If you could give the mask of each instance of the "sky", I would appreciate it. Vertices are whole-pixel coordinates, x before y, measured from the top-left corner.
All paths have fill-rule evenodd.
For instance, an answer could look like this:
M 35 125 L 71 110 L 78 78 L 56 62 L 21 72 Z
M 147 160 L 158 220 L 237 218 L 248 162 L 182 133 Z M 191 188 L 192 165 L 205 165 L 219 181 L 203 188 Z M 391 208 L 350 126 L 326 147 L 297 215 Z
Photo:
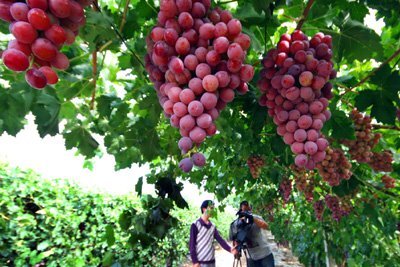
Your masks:
M 132 168 L 115 171 L 114 166 L 115 162 L 113 157 L 106 154 L 101 158 L 95 158 L 93 161 L 93 171 L 83 168 L 84 162 L 84 157 L 76 154 L 76 150 L 66 150 L 62 136 L 58 135 L 53 137 L 47 136 L 41 139 L 37 131 L 36 126 L 33 121 L 33 115 L 28 115 L 28 123 L 23 130 L 14 137 L 7 134 L 0 135 L 0 162 L 9 163 L 11 166 L 31 169 L 48 179 L 57 178 L 62 178 L 69 179 L 74 181 L 85 190 L 96 192 L 103 192 L 117 195 L 133 193 L 138 178 L 149 173 L 149 167 L 146 165 L 140 167 L 135 164 Z M 185 181 L 182 195 L 187 201 L 194 204 L 200 203 L 204 199 L 214 198 L 212 194 L 200 192 L 196 186 Z M 143 193 L 154 193 L 154 186 L 145 184 L 143 188 Z

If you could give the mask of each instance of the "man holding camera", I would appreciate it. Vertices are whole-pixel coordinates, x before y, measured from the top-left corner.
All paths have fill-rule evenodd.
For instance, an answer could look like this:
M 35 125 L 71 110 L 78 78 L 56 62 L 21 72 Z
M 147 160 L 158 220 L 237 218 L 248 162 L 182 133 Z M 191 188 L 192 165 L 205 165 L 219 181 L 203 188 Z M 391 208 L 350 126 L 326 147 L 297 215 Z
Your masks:
M 214 209 L 214 203 L 210 200 L 204 200 L 200 208 L 202 216 L 191 225 L 189 247 L 191 258 L 193 263 L 193 267 L 215 267 L 215 250 L 213 244 L 214 237 L 218 241 L 221 246 L 227 251 L 235 255 L 237 252 L 235 248 L 231 248 L 227 243 L 220 235 L 214 224 L 208 219 L 213 216 L 215 212 Z
M 240 204 L 240 209 L 237 214 L 238 218 L 232 222 L 230 229 L 230 239 L 233 240 L 239 251 L 239 256 L 242 248 L 247 250 L 246 258 L 248 267 L 275 267 L 274 258 L 268 244 L 267 240 L 261 232 L 269 227 L 267 224 L 262 218 L 262 217 L 251 213 L 251 207 L 247 201 L 242 201 Z

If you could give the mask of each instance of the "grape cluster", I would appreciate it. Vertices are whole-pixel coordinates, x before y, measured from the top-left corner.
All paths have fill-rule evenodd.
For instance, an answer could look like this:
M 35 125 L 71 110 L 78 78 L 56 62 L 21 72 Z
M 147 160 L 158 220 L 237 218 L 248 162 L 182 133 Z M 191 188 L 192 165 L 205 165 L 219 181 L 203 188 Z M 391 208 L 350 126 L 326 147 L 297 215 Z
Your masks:
M 386 172 L 392 172 L 393 170 L 392 164 L 393 160 L 393 155 L 391 151 L 387 150 L 386 150 L 382 152 L 373 152 L 371 159 L 368 163 L 374 171 L 379 172 L 379 171 Z
M 91 3 L 87 0 L 27 0 L 22 2 L 8 1 L 4 1 L 0 2 L 0 18 L 10 23 L 9 29 L 15 38 L 8 43 L 8 48 L 3 52 L 2 57 L 4 65 L 11 70 L 18 72 L 25 71 L 25 78 L 29 85 L 37 89 L 42 89 L 48 84 L 54 84 L 58 82 L 58 75 L 52 68 L 64 70 L 69 67 L 69 61 L 66 55 L 59 51 L 64 44 L 71 45 L 74 41 L 79 32 L 79 28 L 85 24 L 84 7 Z
M 242 32 L 242 27 L 240 21 L 233 18 L 230 12 L 219 8 L 211 9 L 211 0 L 196 1 L 188 0 L 161 0 L 157 26 L 153 28 L 146 40 L 148 53 L 145 58 L 146 68 L 157 92 L 160 104 L 163 108 L 165 116 L 169 118 L 171 125 L 180 129 L 181 138 L 178 145 L 184 155 L 191 150 L 194 144 L 198 145 L 204 141 L 206 137 L 214 135 L 217 129 L 214 122 L 218 117 L 221 110 L 235 98 L 235 91 L 242 95 L 248 91 L 248 83 L 254 75 L 254 69 L 251 65 L 243 64 L 246 55 L 246 51 L 250 46 L 250 37 Z M 180 164 L 181 168 L 185 171 L 191 171 L 190 159 L 183 159 Z
M 261 156 L 257 155 L 253 155 L 249 157 L 247 161 L 247 164 L 250 170 L 250 172 L 253 178 L 257 178 L 260 176 L 263 165 L 264 167 L 265 162 L 263 158 Z
M 351 158 L 361 163 L 366 163 L 370 162 L 373 154 L 371 150 L 375 147 L 382 135 L 378 133 L 376 134 L 372 133 L 371 119 L 369 116 L 365 116 L 361 113 L 355 109 L 353 109 L 351 115 L 352 120 L 353 118 L 356 140 L 344 140 L 342 143 L 349 147 L 349 151 Z
M 300 168 L 293 164 L 290 167 L 293 173 L 296 186 L 297 190 L 303 193 L 304 193 L 305 197 L 308 202 L 312 201 L 314 197 L 314 171 L 308 172 L 303 168 Z
M 353 209 L 353 207 L 350 201 L 351 201 L 351 197 L 350 196 L 341 198 L 339 198 L 336 196 L 326 195 L 325 198 L 325 202 L 327 207 L 331 210 L 332 214 L 332 218 L 337 221 L 338 221 L 342 218 L 350 214 Z
M 382 182 L 387 189 L 394 188 L 395 186 L 395 179 L 385 174 L 381 178 Z
M 339 199 L 337 196 L 333 196 L 328 194 L 328 195 L 325 196 L 325 202 L 327 207 L 331 210 L 332 214 L 332 218 L 337 221 L 338 221 L 344 216 L 348 214 L 347 211 L 349 210 L 345 209 L 342 210 Z
M 315 202 L 314 203 L 313 205 L 315 216 L 318 219 L 316 220 L 322 221 L 324 209 L 325 209 L 325 204 L 324 200 L 319 200 Z
M 296 154 L 295 164 L 300 167 L 305 167 L 310 170 L 315 168 L 315 164 L 325 159 L 325 150 L 328 143 L 320 131 L 326 121 L 330 119 L 331 114 L 328 108 L 328 99 L 332 99 L 332 85 L 328 80 L 337 76 L 333 68 L 332 55 L 332 37 L 319 32 L 309 40 L 303 32 L 296 30 L 291 35 L 283 33 L 276 48 L 269 50 L 266 56 L 262 61 L 264 68 L 260 73 L 261 78 L 258 82 L 258 87 L 262 93 L 259 104 L 268 108 L 268 113 L 273 119 L 274 123 L 278 126 L 277 133 L 282 136 L 285 143 L 291 146 L 291 151 Z
M 344 153 L 341 149 L 328 147 L 326 150 L 326 156 L 324 160 L 316 165 L 320 175 L 326 183 L 327 182 L 330 186 L 338 186 L 342 179 L 348 180 L 352 175 L 351 168 L 352 166 L 348 159 L 345 157 Z
M 292 183 L 290 179 L 285 179 L 281 181 L 279 188 L 279 190 L 282 196 L 284 203 L 287 203 L 289 201 L 292 190 Z

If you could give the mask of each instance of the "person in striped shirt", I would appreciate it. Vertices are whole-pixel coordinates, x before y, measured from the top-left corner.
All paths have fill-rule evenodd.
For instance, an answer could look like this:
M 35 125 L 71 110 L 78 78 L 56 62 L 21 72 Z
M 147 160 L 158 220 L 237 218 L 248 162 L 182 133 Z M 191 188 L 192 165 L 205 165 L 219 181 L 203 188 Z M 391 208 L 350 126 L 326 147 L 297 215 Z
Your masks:
M 190 233 L 189 248 L 192 261 L 194 267 L 215 267 L 215 250 L 213 244 L 213 240 L 216 239 L 219 243 L 226 251 L 230 252 L 235 255 L 237 253 L 236 249 L 231 247 L 220 235 L 217 229 L 213 223 L 208 219 L 213 215 L 214 203 L 210 200 L 204 200 L 200 208 L 202 214 L 200 218 L 194 222 L 191 226 Z

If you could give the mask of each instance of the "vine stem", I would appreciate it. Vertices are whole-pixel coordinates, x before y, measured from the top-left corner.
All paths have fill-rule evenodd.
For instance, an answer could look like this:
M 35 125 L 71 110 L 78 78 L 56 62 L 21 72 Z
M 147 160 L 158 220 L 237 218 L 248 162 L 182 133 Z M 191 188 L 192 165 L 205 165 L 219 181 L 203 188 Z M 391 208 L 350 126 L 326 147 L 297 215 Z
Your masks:
M 300 19 L 296 28 L 296 30 L 300 30 L 308 16 L 310 10 L 312 5 L 313 5 L 314 1 L 315 0 L 309 0 L 306 7 L 303 12 L 301 19 Z
M 126 47 L 129 51 L 135 58 L 140 64 L 145 70 L 145 66 L 141 59 L 128 45 L 125 39 L 117 28 L 114 24 L 114 23 L 107 19 L 111 27 L 114 31 L 118 37 Z M 95 1 L 94 0 L 93 4 L 96 8 L 98 12 L 102 13 L 102 12 L 97 2 Z
M 90 110 L 93 110 L 94 106 L 95 98 L 96 94 L 97 76 L 97 50 L 98 52 L 97 45 L 96 45 L 95 49 L 92 53 L 92 72 L 93 80 L 92 82 L 94 87 L 93 88 L 91 96 L 90 106 Z M 99 8 L 97 7 L 98 5 L 97 0 L 94 0 L 93 3 L 94 6 L 91 8 L 95 11 L 100 12 Z M 96 8 L 94 7 L 95 5 L 96 7 Z
M 90 110 L 93 110 L 94 106 L 95 99 L 96 93 L 97 75 L 97 47 L 94 52 L 93 50 L 92 57 L 92 61 L 93 69 L 92 67 L 93 82 L 92 80 L 93 84 L 94 88 L 93 87 L 91 98 L 90 106 Z
M 238 2 L 238 0 L 229 0 L 227 1 L 219 1 L 218 4 L 226 4 L 236 2 Z
M 353 174 L 353 177 L 360 182 L 366 186 L 376 191 L 387 195 L 391 197 L 398 198 L 400 196 L 393 193 L 375 186 L 374 185 L 367 182 L 359 178 L 357 175 Z
M 285 14 L 281 14 L 281 16 L 289 19 L 294 22 L 298 22 L 300 20 L 298 19 L 293 17 Z
M 127 14 L 129 8 L 130 0 L 127 0 L 125 5 L 123 13 L 122 18 L 119 29 L 119 30 L 121 33 L 126 22 L 126 18 Z
M 386 125 L 372 124 L 371 126 L 375 129 L 388 129 L 400 131 L 400 127 L 396 126 Z
M 387 64 L 396 57 L 400 54 L 400 48 L 396 51 L 386 60 L 377 68 L 372 71 L 365 77 L 355 85 L 352 87 L 346 89 L 345 92 L 340 95 L 340 99 L 341 98 L 349 92 L 353 90 L 363 84 L 368 80 L 379 70 L 385 65 Z

